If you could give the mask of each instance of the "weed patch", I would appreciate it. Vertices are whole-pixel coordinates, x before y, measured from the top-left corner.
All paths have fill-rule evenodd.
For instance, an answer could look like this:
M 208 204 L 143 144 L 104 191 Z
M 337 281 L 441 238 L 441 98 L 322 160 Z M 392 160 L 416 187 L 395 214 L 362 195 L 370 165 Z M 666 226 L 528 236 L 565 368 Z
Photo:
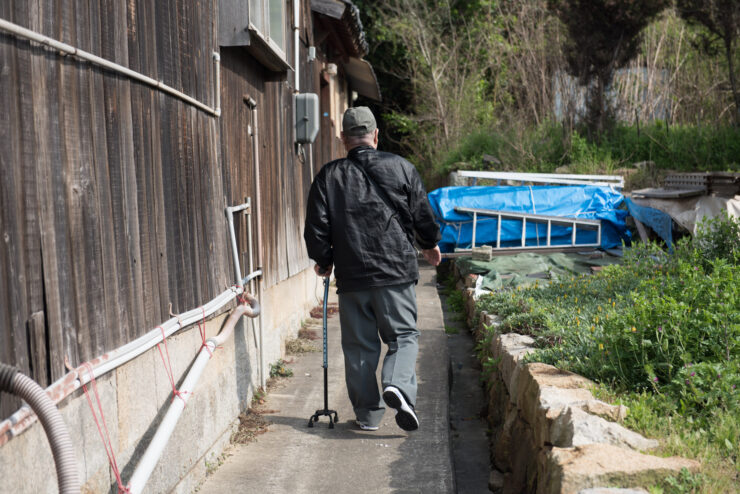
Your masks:
M 267 432 L 270 422 L 264 418 L 263 412 L 258 412 L 253 407 L 239 414 L 239 425 L 237 431 L 231 437 L 231 443 L 236 444 L 247 444 L 254 441 L 258 436 Z
M 548 285 L 499 292 L 479 299 L 478 309 L 497 314 L 503 319 L 498 331 L 531 334 L 535 339 L 538 350 L 526 357 L 526 361 L 544 362 L 582 375 L 602 384 L 614 400 L 631 407 L 627 425 L 649 436 L 661 437 L 663 452 L 698 459 L 704 464 L 702 476 L 681 475 L 656 488 L 667 492 L 736 492 L 740 476 L 738 446 L 740 442 L 740 269 L 740 221 L 724 218 L 705 223 L 696 237 L 679 240 L 673 254 L 667 254 L 654 244 L 640 244 L 626 251 L 623 264 L 607 266 L 596 274 L 555 280 Z M 479 356 L 484 365 L 492 363 L 485 344 L 479 347 Z
M 279 359 L 279 360 L 272 364 L 270 364 L 270 378 L 287 377 L 293 377 L 293 370 L 287 366 L 288 362 L 284 361 L 283 359 Z

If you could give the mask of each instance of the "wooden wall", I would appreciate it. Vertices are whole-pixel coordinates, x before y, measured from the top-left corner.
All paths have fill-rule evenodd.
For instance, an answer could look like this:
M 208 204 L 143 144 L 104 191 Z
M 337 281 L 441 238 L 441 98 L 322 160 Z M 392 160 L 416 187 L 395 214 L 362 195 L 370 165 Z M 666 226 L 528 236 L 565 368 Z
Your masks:
M 216 37 L 217 1 L 189 0 L 156 1 L 142 0 L 0 0 L 0 17 L 148 75 L 212 106 L 215 100 L 212 51 L 222 54 L 222 115 L 220 119 L 155 89 L 5 33 L 0 33 L 0 262 L 0 362 L 14 364 L 46 386 L 63 375 L 65 355 L 75 365 L 123 345 L 168 319 L 168 305 L 175 313 L 198 307 L 235 282 L 224 208 L 255 196 L 253 143 L 248 133 L 250 111 L 243 99 L 248 94 L 258 102 L 263 260 L 266 286 L 270 286 L 309 267 L 301 233 L 311 170 L 296 154 L 293 143 L 292 73 L 271 74 L 241 48 L 218 49 Z M 320 63 L 304 64 L 311 36 L 309 0 L 303 0 L 301 91 L 318 91 Z M 312 156 L 315 168 L 337 156 L 314 145 Z M 0 417 L 13 412 L 18 403 L 5 397 L 0 405 Z M 240 251 L 247 251 L 244 223 L 237 224 Z M 293 39 L 288 14 L 285 31 Z M 288 42 L 288 59 L 292 65 L 292 42 Z

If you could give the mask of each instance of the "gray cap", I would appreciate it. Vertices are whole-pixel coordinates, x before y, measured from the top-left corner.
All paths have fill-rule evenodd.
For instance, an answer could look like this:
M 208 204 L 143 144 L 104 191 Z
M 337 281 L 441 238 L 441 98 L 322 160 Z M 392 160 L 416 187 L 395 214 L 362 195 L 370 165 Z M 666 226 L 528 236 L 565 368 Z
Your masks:
M 376 130 L 377 126 L 376 121 L 373 114 L 369 108 L 364 106 L 348 108 L 345 112 L 343 117 L 342 128 L 343 133 L 347 136 L 363 136 Z

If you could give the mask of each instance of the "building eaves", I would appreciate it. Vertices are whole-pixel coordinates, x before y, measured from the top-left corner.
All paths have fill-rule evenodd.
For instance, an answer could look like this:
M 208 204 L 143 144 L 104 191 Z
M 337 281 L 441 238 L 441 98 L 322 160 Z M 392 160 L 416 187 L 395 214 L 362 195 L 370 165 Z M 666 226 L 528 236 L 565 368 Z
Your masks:
M 337 34 L 339 39 L 343 45 L 343 49 L 348 55 L 361 58 L 368 53 L 368 46 L 360 17 L 359 9 L 349 0 L 311 0 L 311 8 L 314 13 L 325 17 L 329 21 L 328 23 Z

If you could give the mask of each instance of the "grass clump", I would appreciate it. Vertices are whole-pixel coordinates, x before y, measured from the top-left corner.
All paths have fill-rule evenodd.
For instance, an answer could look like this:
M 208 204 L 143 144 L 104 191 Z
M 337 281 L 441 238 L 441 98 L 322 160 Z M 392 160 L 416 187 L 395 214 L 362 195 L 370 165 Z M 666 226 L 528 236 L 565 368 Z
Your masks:
M 556 280 L 548 285 L 496 293 L 478 301 L 479 309 L 498 314 L 503 320 L 499 330 L 531 334 L 535 339 L 539 350 L 527 360 L 548 363 L 577 373 L 601 383 L 617 400 L 630 407 L 629 426 L 648 435 L 662 437 L 663 452 L 699 459 L 705 466 L 701 489 L 686 492 L 737 492 L 740 478 L 740 317 L 740 222 L 728 217 L 702 223 L 696 237 L 677 242 L 674 254 L 667 254 L 654 244 L 642 244 L 626 251 L 623 264 L 607 266 L 597 274 Z M 690 485 L 696 477 L 674 479 L 677 486 Z M 660 487 L 667 492 L 685 492 L 669 483 Z

